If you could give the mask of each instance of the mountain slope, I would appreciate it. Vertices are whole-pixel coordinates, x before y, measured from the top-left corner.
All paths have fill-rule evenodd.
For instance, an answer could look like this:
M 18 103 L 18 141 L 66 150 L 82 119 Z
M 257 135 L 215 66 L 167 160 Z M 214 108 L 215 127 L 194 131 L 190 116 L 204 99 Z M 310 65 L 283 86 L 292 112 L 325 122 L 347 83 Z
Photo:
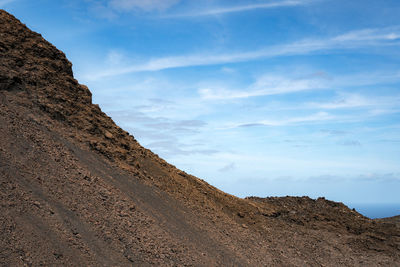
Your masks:
M 204 181 L 179 170 L 140 145 L 133 137 L 119 127 L 91 101 L 91 92 L 74 79 L 71 66 L 64 54 L 9 14 L 0 10 L 0 213 L 0 264 L 5 266 L 28 265 L 65 265 L 70 266 L 93 265 L 162 265 L 245 266 L 280 265 L 289 266 L 312 265 L 394 265 L 400 261 L 400 229 L 393 223 L 386 223 L 370 220 L 351 210 L 342 204 L 321 199 L 297 198 L 251 198 L 241 199 L 225 193 L 211 186 Z

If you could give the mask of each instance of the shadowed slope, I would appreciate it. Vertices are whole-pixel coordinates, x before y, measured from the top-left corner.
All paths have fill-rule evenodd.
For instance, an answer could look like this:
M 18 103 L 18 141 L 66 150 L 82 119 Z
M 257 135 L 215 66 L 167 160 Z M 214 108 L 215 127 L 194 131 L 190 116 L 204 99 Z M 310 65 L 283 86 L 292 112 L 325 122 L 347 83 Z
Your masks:
M 145 265 L 149 264 L 166 265 L 242 266 L 281 265 L 341 265 L 375 264 L 392 265 L 400 260 L 400 232 L 394 223 L 381 223 L 370 220 L 340 204 L 321 199 L 313 200 L 306 198 L 253 198 L 241 199 L 225 193 L 211 186 L 204 181 L 179 170 L 140 145 L 133 137 L 119 127 L 91 101 L 91 94 L 87 87 L 79 84 L 73 77 L 71 65 L 63 53 L 4 11 L 0 11 L 0 195 L 2 216 L 0 220 L 0 264 L 5 265 L 39 264 L 50 265 Z

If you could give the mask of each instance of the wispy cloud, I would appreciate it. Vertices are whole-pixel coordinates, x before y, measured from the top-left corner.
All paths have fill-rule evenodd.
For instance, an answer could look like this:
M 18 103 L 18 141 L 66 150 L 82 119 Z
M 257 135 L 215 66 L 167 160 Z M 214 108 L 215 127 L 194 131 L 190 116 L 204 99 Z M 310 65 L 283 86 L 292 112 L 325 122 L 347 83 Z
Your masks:
M 400 35 L 398 32 L 399 28 L 397 27 L 387 27 L 389 28 L 381 29 L 364 29 L 347 33 L 336 37 L 335 36 L 334 40 L 339 41 L 355 41 L 353 40 L 362 41 L 374 41 L 378 39 L 387 40 L 396 40 L 400 39 Z
M 205 16 L 220 15 L 224 14 L 241 12 L 254 10 L 261 9 L 267 9 L 283 7 L 298 6 L 305 5 L 316 1 L 314 0 L 283 0 L 279 1 L 274 1 L 266 3 L 251 4 L 226 7 L 220 7 L 203 10 L 196 12 L 190 12 L 183 14 L 174 14 L 165 17 L 169 18 L 173 17 L 177 18 L 182 17 L 194 17 Z
M 338 130 L 334 130 L 322 129 L 320 132 L 324 134 L 327 134 L 333 136 L 341 136 L 349 134 L 349 132 L 348 131 Z
M 256 60 L 275 57 L 283 56 L 302 55 L 324 51 L 341 50 L 382 46 L 391 46 L 400 44 L 400 27 L 390 27 L 379 29 L 367 29 L 349 32 L 335 37 L 323 39 L 306 39 L 288 44 L 266 47 L 262 49 L 254 51 L 236 52 L 221 54 L 191 54 L 187 55 L 156 58 L 140 63 L 118 68 L 114 66 L 109 69 L 86 75 L 86 79 L 94 80 L 105 77 L 138 72 L 153 71 L 158 71 L 166 69 L 199 66 L 215 65 Z
M 122 13 L 134 12 L 137 13 L 139 12 L 144 13 L 159 12 L 163 12 L 181 1 L 179 0 L 107 0 L 103 1 L 85 1 L 89 3 L 88 8 L 91 14 L 97 17 L 110 20 L 114 20 L 119 18 Z M 11 0 L 2 0 L 5 1 L 13 1 Z
M 382 181 L 386 182 L 393 181 L 400 181 L 400 173 L 369 173 L 365 174 L 360 174 L 357 178 L 357 180 L 373 181 L 377 180 L 378 181 Z
M 341 93 L 334 101 L 328 102 L 323 102 L 317 103 L 315 102 L 306 104 L 309 108 L 330 109 L 356 108 L 367 107 L 398 107 L 400 104 L 400 96 L 373 97 L 369 97 L 354 93 L 351 94 L 347 93 L 345 94 Z
M 154 116 L 150 116 L 142 111 L 132 110 L 127 109 L 125 110 L 120 110 L 108 111 L 111 115 L 114 120 L 121 122 L 128 122 L 142 128 L 150 130 L 159 132 L 175 134 L 182 133 L 194 133 L 199 131 L 199 130 L 207 125 L 207 123 L 203 121 L 199 120 L 183 120 L 171 119 L 164 117 Z
M 199 133 L 207 126 L 206 122 L 199 120 L 185 120 L 171 119 L 166 117 L 152 116 L 137 110 L 143 108 L 135 107 L 135 109 L 127 110 L 129 109 L 109 111 L 108 112 L 115 121 L 125 129 L 135 136 L 135 138 L 147 147 L 160 154 L 164 157 L 180 156 L 185 155 L 208 155 L 218 153 L 218 150 L 209 147 L 206 142 L 194 142 L 192 139 L 201 134 Z M 156 102 L 164 102 L 164 101 L 157 99 L 152 99 Z
M 230 128 L 246 127 L 265 126 L 282 126 L 293 125 L 311 123 L 321 122 L 326 121 L 330 121 L 336 119 L 337 117 L 326 112 L 320 112 L 306 116 L 303 116 L 287 118 L 281 119 L 267 120 L 263 120 L 254 122 L 246 123 L 241 123 L 227 127 Z
M 16 0 L 0 0 L 0 8 L 2 8 L 8 4 L 12 3 L 13 2 L 18 1 Z
M 195 146 L 191 145 L 183 144 L 176 140 L 173 141 L 175 142 L 171 142 L 171 140 L 166 140 L 164 141 L 158 141 L 147 144 L 147 147 L 159 153 L 161 153 L 166 156 L 173 156 L 182 155 L 184 156 L 197 154 L 210 155 L 218 153 L 220 151 L 213 149 L 209 149 L 199 148 Z
M 285 94 L 305 91 L 326 89 L 341 90 L 345 88 L 396 83 L 400 81 L 400 72 L 389 72 L 361 73 L 337 76 L 319 72 L 314 74 L 300 77 L 290 77 L 293 75 L 286 73 L 284 77 L 282 74 L 265 74 L 257 78 L 253 83 L 246 87 L 239 89 L 227 89 L 222 85 L 213 86 L 212 84 L 208 85 L 203 85 L 197 90 L 203 100 L 218 100 L 239 99 L 262 96 Z M 328 109 L 351 108 L 374 106 L 394 106 L 400 104 L 400 95 L 383 96 L 375 97 L 366 96 L 355 93 L 338 93 L 337 98 L 330 102 L 313 102 L 302 104 L 301 107 L 307 109 Z
M 236 164 L 232 162 L 228 164 L 218 170 L 220 172 L 226 172 L 234 170 L 236 168 Z
M 283 94 L 303 91 L 307 90 L 318 89 L 326 88 L 327 86 L 319 77 L 315 77 L 295 79 L 289 79 L 285 77 L 272 75 L 265 75 L 260 77 L 251 85 L 247 89 L 243 90 L 230 90 L 226 89 L 204 88 L 199 89 L 199 93 L 202 98 L 206 100 L 220 100 L 245 98 L 261 96 Z
M 315 103 L 302 105 L 298 105 L 295 109 L 299 109 L 303 111 L 310 110 L 310 111 L 314 110 L 319 111 L 303 116 L 289 115 L 285 117 L 272 117 L 268 119 L 255 120 L 246 120 L 248 122 L 230 123 L 220 129 L 243 128 L 247 128 L 263 126 L 274 127 L 291 126 L 326 123 L 348 123 L 369 120 L 381 116 L 390 114 L 399 113 L 400 97 L 369 97 L 356 94 L 341 94 L 341 97 L 339 101 L 335 101 L 323 103 Z M 357 108 L 361 109 L 347 114 L 335 112 L 334 114 L 333 110 L 342 109 L 353 109 Z M 338 136 L 347 134 L 347 132 L 339 131 L 331 131 L 325 130 L 324 133 Z M 346 142 L 341 145 L 354 146 L 358 145 L 354 142 Z M 325 111 L 327 110 L 332 110 L 329 112 Z
M 341 142 L 338 144 L 345 146 L 356 147 L 360 147 L 361 145 L 362 144 L 358 141 L 356 140 L 346 140 Z
M 147 11 L 162 11 L 167 9 L 178 3 L 181 0 L 112 0 L 108 3 L 110 7 L 120 11 L 129 11 L 137 9 Z

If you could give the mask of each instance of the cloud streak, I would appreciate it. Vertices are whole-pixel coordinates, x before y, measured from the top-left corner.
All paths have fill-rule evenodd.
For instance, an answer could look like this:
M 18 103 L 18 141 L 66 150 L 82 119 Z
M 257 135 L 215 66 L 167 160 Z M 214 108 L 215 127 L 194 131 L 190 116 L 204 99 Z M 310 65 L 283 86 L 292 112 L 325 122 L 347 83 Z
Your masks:
M 287 72 L 285 76 L 279 75 L 267 74 L 257 78 L 254 82 L 247 87 L 239 90 L 230 89 L 226 89 L 222 86 L 204 85 L 198 89 L 198 93 L 203 100 L 230 100 L 254 97 L 284 94 L 313 90 L 342 89 L 346 88 L 366 86 L 388 84 L 396 83 L 400 81 L 400 71 L 394 72 L 384 72 L 362 73 L 340 76 L 338 77 L 330 76 L 324 73 L 317 73 L 303 77 L 297 77 L 291 78 Z M 310 109 L 330 109 L 353 108 L 384 106 L 395 106 L 400 104 L 400 95 L 391 96 L 389 97 L 381 96 L 372 98 L 354 93 L 339 93 L 336 99 L 330 102 L 312 102 L 303 104 L 301 108 Z
M 197 148 L 196 146 L 184 144 L 185 143 L 181 143 L 177 140 L 166 140 L 164 141 L 158 141 L 147 144 L 147 146 L 153 150 L 168 156 L 179 156 L 177 155 L 185 156 L 198 154 L 203 155 L 210 155 L 214 154 L 219 153 L 219 151 L 214 149 L 207 149 Z
M 289 79 L 281 76 L 265 75 L 256 80 L 256 81 L 245 90 L 233 90 L 221 89 L 203 88 L 198 90 L 199 94 L 203 99 L 208 100 L 218 100 L 237 99 L 271 95 L 283 94 L 303 91 L 316 89 L 320 89 L 327 88 L 327 84 L 324 83 L 321 79 L 317 79 L 317 77 L 312 78 L 294 79 Z
M 295 117 L 277 120 L 263 120 L 255 122 L 238 124 L 227 128 L 253 127 L 258 126 L 284 126 L 300 124 L 313 123 L 328 121 L 330 121 L 336 119 L 337 117 L 326 112 L 317 112 L 319 113 L 312 114 L 307 116 Z
M 290 74 L 283 75 L 266 74 L 259 77 L 251 84 L 245 88 L 240 90 L 226 89 L 222 86 L 204 85 L 198 89 L 198 93 L 203 100 L 229 100 L 240 99 L 263 96 L 285 94 L 312 90 L 341 89 L 355 87 L 388 84 L 400 82 L 400 72 L 396 72 L 386 72 L 362 73 L 347 75 L 336 77 L 323 74 L 317 73 L 303 77 L 288 77 Z M 387 97 L 381 96 L 372 98 L 354 93 L 339 93 L 336 100 L 329 102 L 315 102 L 305 103 L 302 107 L 307 109 L 311 108 L 328 109 L 353 108 L 371 106 L 392 106 L 400 104 L 400 95 Z
M 228 172 L 234 170 L 236 168 L 236 164 L 232 162 L 224 166 L 217 171 L 221 172 Z
M 266 47 L 260 50 L 219 54 L 193 54 L 189 55 L 154 58 L 139 64 L 135 64 L 118 68 L 114 66 L 112 68 L 87 75 L 86 78 L 90 80 L 95 80 L 106 77 L 139 72 L 158 71 L 167 69 L 178 68 L 224 64 L 257 60 L 276 57 L 285 56 L 303 55 L 320 52 L 338 50 L 346 50 L 382 46 L 392 46 L 400 44 L 400 27 L 390 27 L 379 29 L 366 29 L 350 32 L 330 38 L 322 39 L 306 39 L 288 44 Z
M 316 1 L 308 0 L 280 0 L 282 1 L 277 1 L 265 3 L 253 4 L 244 5 L 238 6 L 224 7 L 214 8 L 197 12 L 188 13 L 184 14 L 177 14 L 163 17 L 166 18 L 176 18 L 193 17 L 210 16 L 221 15 L 225 14 L 242 12 L 260 9 L 267 9 L 283 7 L 300 6 L 308 4 Z
M 17 0 L 0 0 L 0 8 L 1 8 L 7 5 L 8 4 L 9 4 L 16 1 Z
M 119 11 L 129 11 L 133 10 L 138 9 L 145 11 L 152 11 L 154 10 L 161 11 L 165 10 L 178 3 L 181 0 L 112 0 L 109 2 L 109 6 Z
M 346 140 L 339 143 L 339 144 L 343 146 L 358 147 L 362 146 L 361 145 L 361 143 L 359 141 L 355 140 Z
M 364 121 L 379 116 L 397 113 L 399 113 L 400 111 L 398 107 L 400 103 L 400 97 L 368 97 L 357 94 L 342 94 L 339 99 L 341 100 L 323 103 L 316 103 L 301 105 L 296 107 L 305 110 L 309 109 L 314 110 L 323 110 L 304 116 L 289 116 L 285 118 L 276 118 L 253 121 L 244 122 L 228 124 L 220 129 L 244 128 L 261 127 L 259 126 L 275 127 L 292 126 L 336 122 L 345 123 L 360 121 Z M 352 108 L 360 109 L 364 112 L 361 114 L 358 112 L 344 115 L 339 113 L 335 114 L 331 112 L 331 111 L 341 109 L 354 109 Z M 325 131 L 325 133 L 336 135 L 343 135 L 347 133 L 342 131 Z M 354 143 L 346 142 L 342 145 L 357 145 Z
M 350 94 L 340 94 L 338 98 L 332 102 L 316 103 L 317 102 L 305 104 L 308 108 L 329 109 L 340 109 L 353 108 L 376 107 L 398 107 L 400 103 L 400 96 L 380 97 L 368 97 L 353 93 L 354 94 Z

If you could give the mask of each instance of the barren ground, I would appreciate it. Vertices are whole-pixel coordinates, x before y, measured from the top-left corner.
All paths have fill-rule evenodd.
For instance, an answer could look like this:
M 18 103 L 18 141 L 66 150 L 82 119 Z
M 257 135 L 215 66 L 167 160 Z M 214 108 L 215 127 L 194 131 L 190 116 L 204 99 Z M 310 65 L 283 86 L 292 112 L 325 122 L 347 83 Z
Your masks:
M 371 220 L 349 209 L 345 205 L 320 198 L 315 200 L 306 197 L 264 198 L 251 197 L 243 199 L 227 194 L 211 186 L 204 181 L 179 170 L 140 145 L 132 136 L 120 128 L 96 105 L 92 104 L 90 91 L 74 79 L 70 63 L 64 54 L 5 11 L 0 11 L 0 266 L 61 266 L 144 266 L 148 265 L 177 266 L 400 266 L 400 236 L 399 219 Z

